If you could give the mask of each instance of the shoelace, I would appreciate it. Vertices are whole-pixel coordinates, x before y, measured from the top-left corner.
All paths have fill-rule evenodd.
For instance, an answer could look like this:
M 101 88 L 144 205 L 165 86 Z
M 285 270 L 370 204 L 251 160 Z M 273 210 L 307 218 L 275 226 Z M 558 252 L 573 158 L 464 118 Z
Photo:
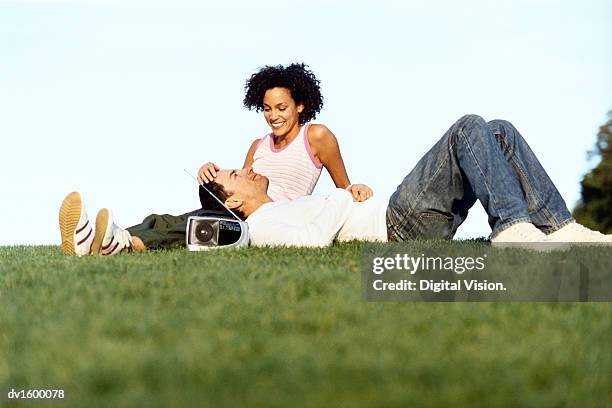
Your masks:
M 124 229 L 122 229 L 122 231 L 123 237 L 126 243 L 126 248 L 130 248 L 131 250 L 132 244 L 132 238 L 128 231 Z
M 131 248 L 132 244 L 132 241 L 131 236 L 128 231 L 116 225 L 112 226 L 117 229 L 113 232 L 116 237 L 121 246 L 122 245 L 124 249 L 125 248 Z

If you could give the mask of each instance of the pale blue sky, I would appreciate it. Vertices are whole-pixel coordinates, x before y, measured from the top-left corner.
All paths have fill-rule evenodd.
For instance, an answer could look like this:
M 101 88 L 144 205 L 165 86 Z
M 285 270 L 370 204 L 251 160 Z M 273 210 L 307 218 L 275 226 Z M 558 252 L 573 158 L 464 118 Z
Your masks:
M 262 65 L 306 62 L 321 80 L 326 105 L 317 121 L 326 124 L 338 137 L 351 181 L 369 184 L 380 198 L 390 194 L 428 148 L 464 113 L 478 113 L 487 119 L 502 118 L 513 121 L 537 154 L 571 208 L 579 197 L 579 179 L 590 168 L 585 156 L 612 105 L 612 3 L 608 0 L 431 1 L 427 2 L 383 1 L 232 1 L 206 6 L 198 2 L 0 1 L 0 131 L 3 155 L 0 164 L 0 245 L 58 243 L 57 210 L 65 194 L 76 189 L 83 193 L 91 219 L 101 207 L 110 206 L 121 226 L 133 225 L 150 213 L 182 213 L 198 206 L 196 186 L 182 169 L 194 170 L 210 159 L 226 167 L 240 166 L 251 141 L 269 131 L 261 115 L 242 108 L 244 80 Z M 460 230 L 459 237 L 484 236 L 490 233 L 483 210 L 477 209 Z M 314 192 L 323 194 L 334 185 L 325 173 Z

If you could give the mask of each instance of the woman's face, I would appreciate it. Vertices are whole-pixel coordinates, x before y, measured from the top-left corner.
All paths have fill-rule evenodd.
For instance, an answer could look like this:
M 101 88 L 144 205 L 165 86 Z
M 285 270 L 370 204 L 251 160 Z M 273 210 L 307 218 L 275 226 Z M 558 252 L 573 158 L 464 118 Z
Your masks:
M 271 129 L 275 136 L 282 137 L 299 132 L 299 115 L 305 107 L 301 104 L 297 105 L 291 95 L 287 88 L 276 87 L 267 90 L 263 98 L 264 112 L 264 116 Z

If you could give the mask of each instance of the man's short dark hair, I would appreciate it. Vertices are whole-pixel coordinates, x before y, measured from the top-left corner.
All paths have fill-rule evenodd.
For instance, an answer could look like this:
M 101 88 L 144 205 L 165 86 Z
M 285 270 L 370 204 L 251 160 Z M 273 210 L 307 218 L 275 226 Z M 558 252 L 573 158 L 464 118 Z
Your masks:
M 201 185 L 199 188 L 199 196 L 202 209 L 212 211 L 220 211 L 226 213 L 228 213 L 227 209 L 211 196 L 211 194 L 205 190 Z M 217 197 L 220 201 L 224 203 L 230 195 L 221 184 L 212 181 L 206 184 L 206 188 Z M 243 220 L 247 219 L 242 212 L 238 210 L 232 210 L 237 216 Z

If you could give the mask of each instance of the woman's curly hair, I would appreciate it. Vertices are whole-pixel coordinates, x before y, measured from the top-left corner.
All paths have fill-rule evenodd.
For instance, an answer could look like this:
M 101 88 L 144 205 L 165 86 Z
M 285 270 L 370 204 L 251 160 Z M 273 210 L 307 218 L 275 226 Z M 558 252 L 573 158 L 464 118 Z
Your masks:
M 301 125 L 314 119 L 323 107 L 323 98 L 320 91 L 320 82 L 311 71 L 307 69 L 308 66 L 302 63 L 296 63 L 283 67 L 282 65 L 272 66 L 265 66 L 255 73 L 246 81 L 245 90 L 244 106 L 251 110 L 255 109 L 257 113 L 264 110 L 263 101 L 264 95 L 267 90 L 277 87 L 287 88 L 290 92 L 292 97 L 297 104 L 303 104 L 304 109 L 299 115 L 299 124 Z

